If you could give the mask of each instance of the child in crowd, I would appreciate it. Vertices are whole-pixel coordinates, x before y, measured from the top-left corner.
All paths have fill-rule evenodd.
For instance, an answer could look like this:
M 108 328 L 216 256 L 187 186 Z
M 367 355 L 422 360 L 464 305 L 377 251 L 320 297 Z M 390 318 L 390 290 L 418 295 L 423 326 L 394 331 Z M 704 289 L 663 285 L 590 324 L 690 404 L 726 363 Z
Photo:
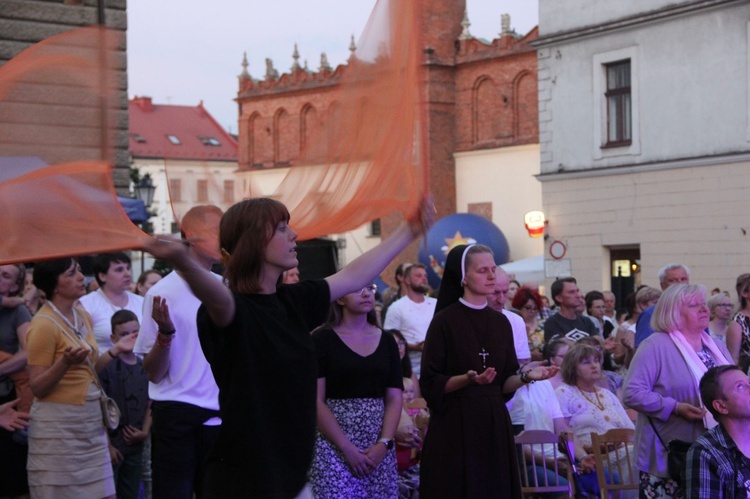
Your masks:
M 112 458 L 117 495 L 118 499 L 138 497 L 142 467 L 143 442 L 148 436 L 151 425 L 150 402 L 148 398 L 148 379 L 140 358 L 131 352 L 121 354 L 100 373 L 100 378 L 103 389 L 117 404 L 121 412 L 120 426 L 110 433 L 110 451 Z M 115 344 L 122 338 L 129 335 L 137 335 L 140 327 L 137 317 L 133 312 L 123 309 L 114 313 L 111 319 L 111 340 Z

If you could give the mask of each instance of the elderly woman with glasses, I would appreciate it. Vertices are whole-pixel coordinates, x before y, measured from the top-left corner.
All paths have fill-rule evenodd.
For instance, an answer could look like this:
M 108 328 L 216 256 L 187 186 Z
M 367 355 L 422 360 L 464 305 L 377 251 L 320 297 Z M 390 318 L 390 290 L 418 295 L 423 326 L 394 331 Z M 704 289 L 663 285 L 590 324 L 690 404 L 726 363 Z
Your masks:
M 359 291 L 348 294 L 332 303 L 329 322 L 314 331 L 312 335 L 318 358 L 317 436 L 310 480 L 315 497 L 396 497 L 398 493 L 396 459 L 394 438 L 401 414 L 403 385 L 401 361 L 397 344 L 393 336 L 381 330 L 377 325 L 374 297 L 377 287 L 372 284 Z
M 733 305 L 730 297 L 723 293 L 719 293 L 710 297 L 707 302 L 710 312 L 709 333 L 711 337 L 726 344 L 727 340 L 727 332 L 731 322 Z
M 736 288 L 739 304 L 739 308 L 727 330 L 726 337 L 726 344 L 729 351 L 735 364 L 741 364 L 746 358 L 750 357 L 750 274 L 742 274 L 737 279 L 736 284 Z
M 729 364 L 731 358 L 724 345 L 713 340 L 705 331 L 709 321 L 709 310 L 706 303 L 706 292 L 703 286 L 674 284 L 664 291 L 655 307 L 650 324 L 655 332 L 639 345 L 625 380 L 623 396 L 624 404 L 638 412 L 636 427 L 636 446 L 637 450 L 635 466 L 640 472 L 640 497 L 682 497 L 682 485 L 669 477 L 667 466 L 667 450 L 664 444 L 674 439 L 692 442 L 717 424 L 702 405 L 699 392 L 699 382 L 705 372 L 713 366 Z

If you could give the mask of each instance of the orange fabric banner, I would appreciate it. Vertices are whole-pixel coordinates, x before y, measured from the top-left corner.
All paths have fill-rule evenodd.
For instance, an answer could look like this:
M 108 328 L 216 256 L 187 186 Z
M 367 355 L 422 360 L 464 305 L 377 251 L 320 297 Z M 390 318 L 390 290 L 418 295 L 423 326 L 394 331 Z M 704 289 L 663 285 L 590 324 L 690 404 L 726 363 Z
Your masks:
M 117 107 L 118 48 L 124 43 L 123 34 L 97 27 L 89 27 L 66 32 L 34 45 L 0 67 L 0 234 L 0 263 L 34 261 L 58 257 L 138 247 L 148 236 L 131 223 L 118 202 L 112 179 L 113 144 L 117 131 L 114 111 Z

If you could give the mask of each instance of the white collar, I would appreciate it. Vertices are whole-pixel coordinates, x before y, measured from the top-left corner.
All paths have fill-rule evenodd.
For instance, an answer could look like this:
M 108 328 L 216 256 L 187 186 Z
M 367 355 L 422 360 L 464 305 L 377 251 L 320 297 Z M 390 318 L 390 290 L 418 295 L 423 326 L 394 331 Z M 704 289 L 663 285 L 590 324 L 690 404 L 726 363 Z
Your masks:
M 482 305 L 475 305 L 468 302 L 461 297 L 460 299 L 459 297 L 459 302 L 472 309 L 479 310 L 486 308 L 488 305 L 486 302 Z

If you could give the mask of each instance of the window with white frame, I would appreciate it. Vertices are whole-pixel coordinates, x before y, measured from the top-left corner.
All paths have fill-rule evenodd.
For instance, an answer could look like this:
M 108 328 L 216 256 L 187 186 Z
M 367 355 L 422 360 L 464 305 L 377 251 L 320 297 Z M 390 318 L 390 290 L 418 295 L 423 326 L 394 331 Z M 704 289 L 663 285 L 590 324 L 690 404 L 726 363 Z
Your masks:
M 632 128 L 630 60 L 624 60 L 606 65 L 607 83 L 605 95 L 607 103 L 607 146 L 619 146 L 631 144 Z
M 598 160 L 625 155 L 632 156 L 641 154 L 639 126 L 639 46 L 632 46 L 601 53 L 593 54 L 592 66 L 593 74 L 593 160 Z

